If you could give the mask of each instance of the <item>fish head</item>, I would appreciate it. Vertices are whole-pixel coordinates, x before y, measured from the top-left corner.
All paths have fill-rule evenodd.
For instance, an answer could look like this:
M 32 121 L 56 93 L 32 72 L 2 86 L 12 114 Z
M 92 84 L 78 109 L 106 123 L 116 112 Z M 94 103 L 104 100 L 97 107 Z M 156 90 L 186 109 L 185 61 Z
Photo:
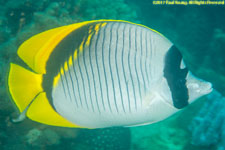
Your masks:
M 212 90 L 212 84 L 209 82 L 203 80 L 196 77 L 189 71 L 188 70 L 186 77 L 182 83 L 181 85 L 180 83 L 180 79 L 176 80 L 174 80 L 174 84 L 175 90 L 172 91 L 168 84 L 167 80 L 163 77 L 160 81 L 159 85 L 158 83 L 157 93 L 162 97 L 163 101 L 171 105 L 176 108 L 180 109 L 185 107 L 197 99 L 205 95 L 210 93 Z M 185 90 L 186 92 L 183 91 Z
M 212 85 L 211 83 L 203 80 L 196 77 L 189 71 L 186 78 L 186 85 L 188 89 L 188 92 L 189 98 L 188 102 L 191 103 L 197 99 L 205 95 L 210 93 L 213 90 Z
M 171 104 L 176 108 L 181 109 L 200 97 L 209 93 L 212 91 L 212 84 L 196 77 L 192 74 L 186 65 L 182 55 L 176 46 L 173 45 L 166 53 L 164 59 L 163 78 L 165 78 L 167 82 L 164 82 L 160 88 L 158 90 L 163 89 L 161 93 L 163 95 L 167 102 Z

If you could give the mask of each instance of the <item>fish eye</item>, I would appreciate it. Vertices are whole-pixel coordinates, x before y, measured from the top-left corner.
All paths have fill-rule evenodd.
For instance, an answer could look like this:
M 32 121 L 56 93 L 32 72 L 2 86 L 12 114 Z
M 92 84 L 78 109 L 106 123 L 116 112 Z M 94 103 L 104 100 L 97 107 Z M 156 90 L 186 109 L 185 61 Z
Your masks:
M 183 59 L 181 60 L 180 69 L 185 69 L 186 67 L 184 60 Z

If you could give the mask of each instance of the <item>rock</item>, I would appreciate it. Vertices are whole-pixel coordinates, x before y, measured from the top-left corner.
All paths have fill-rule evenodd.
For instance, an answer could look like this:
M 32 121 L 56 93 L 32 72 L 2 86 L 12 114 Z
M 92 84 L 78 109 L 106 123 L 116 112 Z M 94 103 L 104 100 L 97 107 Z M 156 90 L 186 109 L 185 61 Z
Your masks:
M 60 139 L 61 139 L 59 135 L 57 133 L 50 129 L 46 129 L 43 131 L 43 135 L 42 138 L 44 138 L 46 144 L 47 143 L 49 145 L 56 145 L 60 144 Z
M 132 134 L 132 150 L 140 149 L 141 150 L 160 150 L 158 149 L 165 150 L 184 150 L 185 147 L 188 143 L 188 133 L 184 129 L 174 126 L 174 124 L 166 123 L 168 122 L 163 121 L 163 122 L 155 124 L 147 125 L 147 126 L 131 128 Z
M 39 140 L 43 133 L 38 129 L 35 128 L 30 130 L 29 131 L 25 136 L 27 143 L 31 145 L 37 145 L 35 144 L 39 142 L 36 142 Z

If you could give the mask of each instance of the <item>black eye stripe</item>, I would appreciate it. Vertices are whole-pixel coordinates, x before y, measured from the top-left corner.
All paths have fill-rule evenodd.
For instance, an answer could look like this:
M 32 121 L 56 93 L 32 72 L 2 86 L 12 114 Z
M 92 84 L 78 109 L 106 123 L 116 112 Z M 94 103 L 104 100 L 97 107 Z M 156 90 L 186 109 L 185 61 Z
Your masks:
M 188 105 L 188 98 L 189 98 L 188 94 L 188 90 L 186 84 L 186 79 L 188 72 L 188 68 L 181 69 L 180 65 L 181 67 L 182 56 L 178 49 L 173 45 L 168 51 L 166 54 L 164 64 L 165 62 L 164 69 L 164 76 L 166 79 L 169 86 L 170 90 L 172 94 L 173 103 L 176 108 L 180 109 Z

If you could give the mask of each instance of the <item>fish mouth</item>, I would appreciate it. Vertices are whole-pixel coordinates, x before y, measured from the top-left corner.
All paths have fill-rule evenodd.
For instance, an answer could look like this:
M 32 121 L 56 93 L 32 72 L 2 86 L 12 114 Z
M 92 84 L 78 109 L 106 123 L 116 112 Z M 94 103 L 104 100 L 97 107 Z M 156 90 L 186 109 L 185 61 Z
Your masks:
M 203 90 L 205 90 L 205 94 L 211 93 L 213 90 L 213 88 L 212 83 L 208 82 L 203 84 L 206 84 L 204 85 L 205 89 Z
M 187 83 L 187 88 L 190 89 L 194 90 L 196 93 L 204 94 L 208 94 L 208 93 L 212 92 L 213 88 L 212 83 L 203 81 L 197 83 L 195 82 L 193 82 Z

